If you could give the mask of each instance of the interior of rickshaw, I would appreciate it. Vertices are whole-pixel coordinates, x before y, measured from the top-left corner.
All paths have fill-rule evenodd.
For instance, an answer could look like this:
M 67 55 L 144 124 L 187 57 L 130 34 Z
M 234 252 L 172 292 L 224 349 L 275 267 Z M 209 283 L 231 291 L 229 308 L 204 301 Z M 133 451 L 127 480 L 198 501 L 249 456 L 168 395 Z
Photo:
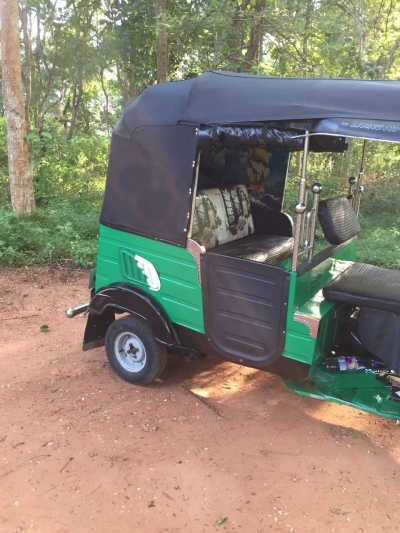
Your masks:
M 362 231 L 358 218 L 364 187 L 363 183 L 368 143 L 375 142 L 364 139 L 350 140 L 360 144 L 362 156 L 357 168 L 353 168 L 336 193 L 324 190 L 325 175 L 314 183 L 307 180 L 307 164 L 312 155 L 309 151 L 310 137 L 305 137 L 304 150 L 296 157 L 283 150 L 274 150 L 266 147 L 224 148 L 206 153 L 199 152 L 196 181 L 197 185 L 192 215 L 192 223 L 188 236 L 200 246 L 202 254 L 240 259 L 276 267 L 286 272 L 289 283 L 289 298 L 281 304 L 288 308 L 283 353 L 284 359 L 309 364 L 311 368 L 307 377 L 285 377 L 285 372 L 279 371 L 286 386 L 302 395 L 348 404 L 390 418 L 398 418 L 400 411 L 400 277 L 400 272 L 356 261 L 357 235 Z M 347 141 L 341 138 L 342 153 L 339 157 L 346 157 Z M 209 308 L 210 314 L 216 304 L 215 300 Z M 217 270 L 226 266 L 217 262 Z

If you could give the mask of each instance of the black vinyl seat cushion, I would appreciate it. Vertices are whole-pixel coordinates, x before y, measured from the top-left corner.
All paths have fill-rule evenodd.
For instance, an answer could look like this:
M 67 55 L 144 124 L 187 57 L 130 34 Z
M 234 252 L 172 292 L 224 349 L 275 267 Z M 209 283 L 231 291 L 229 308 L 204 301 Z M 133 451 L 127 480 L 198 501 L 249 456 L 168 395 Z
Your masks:
M 358 219 L 347 197 L 343 196 L 324 200 L 319 203 L 318 212 L 318 218 L 324 234 L 329 243 L 333 245 L 338 245 L 345 242 L 358 234 L 361 230 Z
M 293 248 L 293 238 L 289 237 L 254 234 L 238 240 L 222 245 L 208 251 L 208 253 L 212 253 L 240 258 L 262 263 L 274 265 L 292 256 Z
M 323 294 L 326 299 L 359 307 L 365 307 L 389 312 L 400 313 L 400 271 L 390 270 L 371 265 L 360 263 L 354 263 L 323 289 Z

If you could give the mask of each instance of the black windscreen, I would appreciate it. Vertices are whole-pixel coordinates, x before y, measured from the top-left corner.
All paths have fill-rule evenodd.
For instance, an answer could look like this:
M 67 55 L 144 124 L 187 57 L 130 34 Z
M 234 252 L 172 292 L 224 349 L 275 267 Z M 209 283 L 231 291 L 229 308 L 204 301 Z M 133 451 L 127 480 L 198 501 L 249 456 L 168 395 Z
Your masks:
M 256 147 L 235 150 L 231 149 L 223 149 L 215 154 L 207 154 L 202 152 L 200 158 L 198 189 L 217 187 L 221 188 L 237 184 L 243 184 L 247 186 L 251 201 L 261 202 L 271 209 L 280 211 L 282 207 L 284 191 L 289 159 L 289 153 L 283 151 Z

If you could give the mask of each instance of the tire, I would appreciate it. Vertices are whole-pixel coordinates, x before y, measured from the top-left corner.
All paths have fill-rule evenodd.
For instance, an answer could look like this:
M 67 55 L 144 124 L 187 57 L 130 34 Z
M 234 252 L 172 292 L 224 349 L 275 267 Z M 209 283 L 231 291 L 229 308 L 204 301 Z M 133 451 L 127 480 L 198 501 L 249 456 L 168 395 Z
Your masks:
M 126 316 L 113 322 L 108 328 L 105 339 L 105 349 L 110 365 L 119 377 L 128 382 L 137 385 L 144 385 L 148 384 L 160 375 L 167 363 L 167 351 L 166 346 L 162 345 L 157 342 L 150 329 L 146 324 L 130 316 Z

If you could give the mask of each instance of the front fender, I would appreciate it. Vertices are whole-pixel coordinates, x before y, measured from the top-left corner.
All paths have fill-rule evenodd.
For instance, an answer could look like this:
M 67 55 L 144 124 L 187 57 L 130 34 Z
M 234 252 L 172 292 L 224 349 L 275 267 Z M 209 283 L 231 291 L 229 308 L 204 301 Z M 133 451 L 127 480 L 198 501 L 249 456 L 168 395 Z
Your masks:
M 127 312 L 140 319 L 147 322 L 157 340 L 166 345 L 179 344 L 179 339 L 173 326 L 166 312 L 158 302 L 147 293 L 127 283 L 115 283 L 100 289 L 93 297 L 88 306 L 88 312 L 92 315 L 100 315 L 107 311 L 111 311 L 111 309 L 122 312 Z

